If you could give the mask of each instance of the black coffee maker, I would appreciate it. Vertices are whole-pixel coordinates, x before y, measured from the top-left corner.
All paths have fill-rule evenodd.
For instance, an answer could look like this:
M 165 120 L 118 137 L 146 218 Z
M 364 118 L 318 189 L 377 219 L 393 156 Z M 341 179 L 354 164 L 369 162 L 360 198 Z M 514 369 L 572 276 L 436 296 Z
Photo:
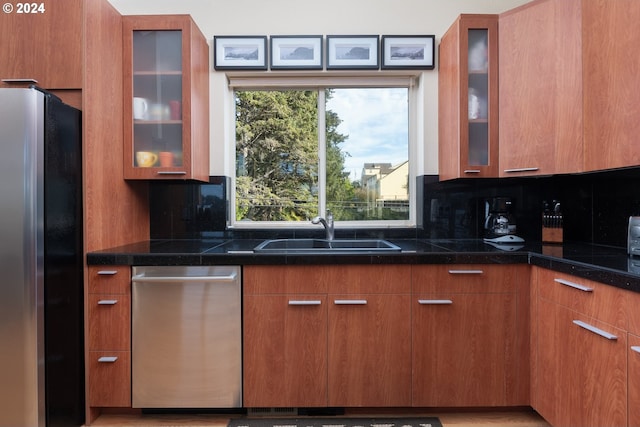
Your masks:
M 496 243 L 519 243 L 525 241 L 516 235 L 516 223 L 515 218 L 512 212 L 512 202 L 511 198 L 505 197 L 496 197 L 485 200 L 485 217 L 484 228 L 485 240 Z

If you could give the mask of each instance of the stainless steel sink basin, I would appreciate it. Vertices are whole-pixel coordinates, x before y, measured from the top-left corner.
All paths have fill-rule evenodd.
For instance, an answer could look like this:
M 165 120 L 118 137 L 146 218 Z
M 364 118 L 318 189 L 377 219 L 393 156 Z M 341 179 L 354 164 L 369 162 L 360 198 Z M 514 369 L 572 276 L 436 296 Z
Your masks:
M 263 253 L 331 253 L 341 252 L 345 253 L 366 252 L 394 252 L 401 251 L 401 248 L 385 240 L 377 239 L 345 239 L 337 240 L 315 239 L 297 239 L 277 239 L 267 240 L 254 248 L 254 252 Z

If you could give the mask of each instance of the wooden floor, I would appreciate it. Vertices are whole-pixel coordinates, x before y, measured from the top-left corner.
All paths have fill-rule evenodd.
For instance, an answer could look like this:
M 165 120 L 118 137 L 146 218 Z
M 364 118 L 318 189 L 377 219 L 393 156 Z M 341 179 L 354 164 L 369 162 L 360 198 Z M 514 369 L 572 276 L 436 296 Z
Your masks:
M 528 410 L 518 410 L 520 411 L 480 412 L 439 412 L 416 414 L 410 414 L 410 416 L 437 416 L 445 427 L 455 426 L 514 427 L 551 427 L 536 412 Z M 126 415 L 106 414 L 101 416 L 91 425 L 102 427 L 128 426 L 145 427 L 175 427 L 179 426 L 198 427 L 226 427 L 230 416 L 211 415 Z M 396 417 L 400 414 L 392 414 Z

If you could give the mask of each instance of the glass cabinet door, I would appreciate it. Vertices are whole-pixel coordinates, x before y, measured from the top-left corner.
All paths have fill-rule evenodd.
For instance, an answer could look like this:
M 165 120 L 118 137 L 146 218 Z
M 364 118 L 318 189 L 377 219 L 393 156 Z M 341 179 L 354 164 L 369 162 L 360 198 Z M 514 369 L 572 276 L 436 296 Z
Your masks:
M 468 29 L 468 36 L 468 152 L 468 166 L 487 166 L 489 162 L 489 135 L 488 112 L 489 89 L 488 58 L 488 29 Z
M 122 17 L 123 38 L 123 140 L 124 180 L 186 180 L 209 181 L 209 149 L 210 143 L 209 120 L 209 46 L 206 38 L 189 15 L 126 15 Z
M 166 168 L 181 167 L 183 158 L 183 124 L 182 115 L 183 87 L 182 52 L 182 30 L 138 30 L 133 32 L 133 96 L 132 103 L 133 125 L 133 168 Z
M 497 177 L 499 173 L 498 130 L 498 14 L 461 14 L 442 37 L 439 48 L 439 71 L 438 75 L 439 99 L 439 177 L 441 181 L 460 178 Z

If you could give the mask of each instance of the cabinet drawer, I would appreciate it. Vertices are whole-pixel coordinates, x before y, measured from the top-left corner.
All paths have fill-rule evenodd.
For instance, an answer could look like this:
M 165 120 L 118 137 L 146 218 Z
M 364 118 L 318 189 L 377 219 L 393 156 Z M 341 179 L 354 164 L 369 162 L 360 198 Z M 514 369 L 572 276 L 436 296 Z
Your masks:
M 248 266 L 243 268 L 243 295 L 274 294 L 316 294 L 337 293 L 361 293 L 374 294 L 389 293 L 398 294 L 410 292 L 410 267 L 405 265 L 341 265 L 337 266 L 323 265 L 311 265 L 307 266 Z
M 627 292 L 607 285 L 578 277 L 541 268 L 535 268 L 539 287 L 539 296 L 588 316 L 626 330 L 627 326 L 626 299 Z
M 127 351 L 122 352 L 114 351 L 91 351 L 89 354 L 89 392 L 88 394 L 89 406 L 96 407 L 131 407 L 131 354 Z
M 89 325 L 89 350 L 115 350 L 126 351 L 130 350 L 130 331 L 131 319 L 130 296 L 121 294 L 111 295 L 95 295 L 91 294 L 88 299 Z
M 130 293 L 130 266 L 89 266 L 88 272 L 89 274 L 88 280 L 89 282 L 88 293 L 111 294 L 126 294 Z
M 412 265 L 412 293 L 474 293 L 478 292 L 487 293 L 495 293 L 516 292 L 517 276 L 526 266 L 509 265 L 467 264 L 458 265 L 453 264 L 449 265 Z
M 243 269 L 243 295 L 275 294 L 295 294 L 299 293 L 308 294 L 326 294 L 328 280 L 324 273 L 326 267 L 318 266 L 281 266 L 277 265 L 261 266 L 245 266 Z
M 640 307 L 640 293 L 636 292 L 628 291 L 624 291 L 626 301 L 628 310 L 627 309 L 628 317 L 628 331 L 633 334 L 640 336 L 640 310 L 637 308 Z
M 411 290 L 411 267 L 404 265 L 388 265 L 381 265 L 359 266 L 354 265 L 346 266 L 335 266 L 331 268 L 328 275 L 329 281 L 328 285 L 329 289 L 329 293 L 338 294 L 409 294 Z

